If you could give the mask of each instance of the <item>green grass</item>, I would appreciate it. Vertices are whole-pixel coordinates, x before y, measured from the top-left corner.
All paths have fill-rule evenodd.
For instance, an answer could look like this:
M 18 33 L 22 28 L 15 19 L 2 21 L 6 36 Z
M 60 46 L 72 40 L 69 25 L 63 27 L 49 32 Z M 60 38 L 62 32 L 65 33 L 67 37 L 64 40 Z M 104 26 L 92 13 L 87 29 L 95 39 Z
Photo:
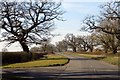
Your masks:
M 98 60 L 100 60 L 114 65 L 120 65 L 120 62 L 118 58 L 120 57 L 114 56 L 113 56 L 109 55 L 111 56 L 107 55 L 108 56 L 100 55 L 95 55 L 83 54 L 78 54 L 81 56 L 93 59 Z
M 120 62 L 118 58 L 120 57 L 113 57 L 109 56 L 101 60 L 107 62 L 111 64 L 118 65 L 120 65 Z
M 83 52 L 79 53 L 73 53 L 69 52 L 71 53 L 67 52 L 64 54 L 71 54 L 76 56 L 80 56 L 93 59 L 98 60 L 100 60 L 114 65 L 120 65 L 120 61 L 118 60 L 120 60 L 118 56 L 116 55 L 111 54 L 107 55 L 103 54 L 100 55 L 96 54 L 98 55 L 87 53 L 89 54 L 81 53 Z
M 55 66 L 60 66 L 65 64 L 69 61 L 68 58 L 65 57 L 60 55 L 46 55 L 45 57 L 39 60 L 32 61 L 21 63 L 10 64 L 5 66 L 2 66 L 2 68 L 24 68 L 37 67 L 42 67 Z

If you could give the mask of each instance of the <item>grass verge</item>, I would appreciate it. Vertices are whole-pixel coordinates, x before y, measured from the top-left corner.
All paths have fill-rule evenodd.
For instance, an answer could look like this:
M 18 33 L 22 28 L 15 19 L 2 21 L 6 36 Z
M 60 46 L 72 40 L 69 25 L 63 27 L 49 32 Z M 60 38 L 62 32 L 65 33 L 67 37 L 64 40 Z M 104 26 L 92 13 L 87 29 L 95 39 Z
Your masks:
M 39 60 L 32 61 L 20 63 L 11 64 L 4 66 L 1 67 L 4 68 L 24 68 L 37 67 L 42 67 L 55 66 L 61 66 L 66 64 L 67 62 L 68 64 L 69 59 L 63 56 L 54 54 L 54 56 L 52 53 L 51 55 L 47 55 L 43 58 Z
M 120 60 L 119 62 L 120 58 L 118 56 L 114 55 L 101 55 L 89 54 L 85 54 L 81 52 L 82 53 L 75 53 L 69 52 L 71 53 L 67 52 L 64 54 L 71 54 L 76 56 L 80 56 L 92 59 L 103 61 L 111 64 L 120 66 Z
M 119 57 L 113 57 L 109 56 L 101 60 L 107 62 L 111 64 L 120 66 L 120 64 Z

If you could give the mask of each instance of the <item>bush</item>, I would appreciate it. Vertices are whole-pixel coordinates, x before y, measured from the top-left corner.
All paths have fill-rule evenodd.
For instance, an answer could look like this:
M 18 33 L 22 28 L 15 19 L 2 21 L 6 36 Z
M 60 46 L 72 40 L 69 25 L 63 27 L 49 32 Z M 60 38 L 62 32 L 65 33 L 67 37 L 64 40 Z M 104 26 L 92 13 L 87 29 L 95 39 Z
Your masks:
M 2 55 L 2 64 L 8 64 L 13 63 L 24 62 L 29 60 L 28 57 L 28 53 L 20 52 L 3 52 Z
M 29 61 L 31 60 L 30 55 L 29 53 L 21 52 L 3 52 L 2 55 L 2 64 L 5 65 L 6 64 L 17 63 Z M 32 53 L 32 60 L 34 60 L 42 58 L 46 53 Z
M 41 53 L 35 52 L 33 53 L 32 54 L 32 59 L 35 60 L 39 59 L 43 57 L 44 57 L 44 55 L 48 54 L 46 53 Z

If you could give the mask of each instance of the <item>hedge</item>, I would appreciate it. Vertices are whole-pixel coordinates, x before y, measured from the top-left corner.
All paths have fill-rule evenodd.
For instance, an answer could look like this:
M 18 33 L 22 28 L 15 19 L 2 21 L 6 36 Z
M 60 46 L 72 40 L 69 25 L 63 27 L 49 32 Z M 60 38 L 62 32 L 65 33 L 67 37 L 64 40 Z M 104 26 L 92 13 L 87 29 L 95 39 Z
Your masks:
M 2 55 L 2 63 L 3 65 L 7 64 L 16 63 L 30 61 L 31 60 L 30 55 L 29 53 L 21 52 L 5 52 L 1 53 Z M 35 60 L 43 57 L 46 53 L 32 53 L 32 60 Z

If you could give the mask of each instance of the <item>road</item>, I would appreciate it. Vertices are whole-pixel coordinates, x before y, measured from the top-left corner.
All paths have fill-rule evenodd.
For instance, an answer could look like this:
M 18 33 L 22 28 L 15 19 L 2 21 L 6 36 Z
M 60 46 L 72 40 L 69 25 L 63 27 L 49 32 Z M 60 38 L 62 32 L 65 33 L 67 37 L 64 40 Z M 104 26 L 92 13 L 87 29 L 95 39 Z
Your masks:
M 65 78 L 65 77 L 73 79 L 78 79 L 78 80 L 82 78 L 82 79 L 91 80 L 120 80 L 119 77 L 120 79 L 118 68 L 118 66 L 113 65 L 100 61 L 86 58 L 82 57 L 75 56 L 71 55 L 64 55 L 66 56 L 71 59 L 70 60 L 70 61 L 68 65 L 66 65 L 67 67 L 65 71 L 63 72 L 61 77 Z M 67 76 L 64 77 L 65 72 L 66 73 L 68 73 Z
M 30 68 L 16 69 L 18 68 L 14 69 L 3 69 L 3 79 L 8 80 L 16 80 L 16 78 L 21 78 L 27 80 L 120 80 L 120 76 L 118 74 L 119 70 L 118 72 L 118 66 L 113 65 L 100 61 L 95 60 L 82 57 L 78 57 L 78 56 L 62 54 L 63 55 L 68 57 L 69 59 L 70 57 L 70 62 L 66 65 L 65 66 L 49 67 L 42 67 Z M 20 80 L 22 79 L 17 79 Z

